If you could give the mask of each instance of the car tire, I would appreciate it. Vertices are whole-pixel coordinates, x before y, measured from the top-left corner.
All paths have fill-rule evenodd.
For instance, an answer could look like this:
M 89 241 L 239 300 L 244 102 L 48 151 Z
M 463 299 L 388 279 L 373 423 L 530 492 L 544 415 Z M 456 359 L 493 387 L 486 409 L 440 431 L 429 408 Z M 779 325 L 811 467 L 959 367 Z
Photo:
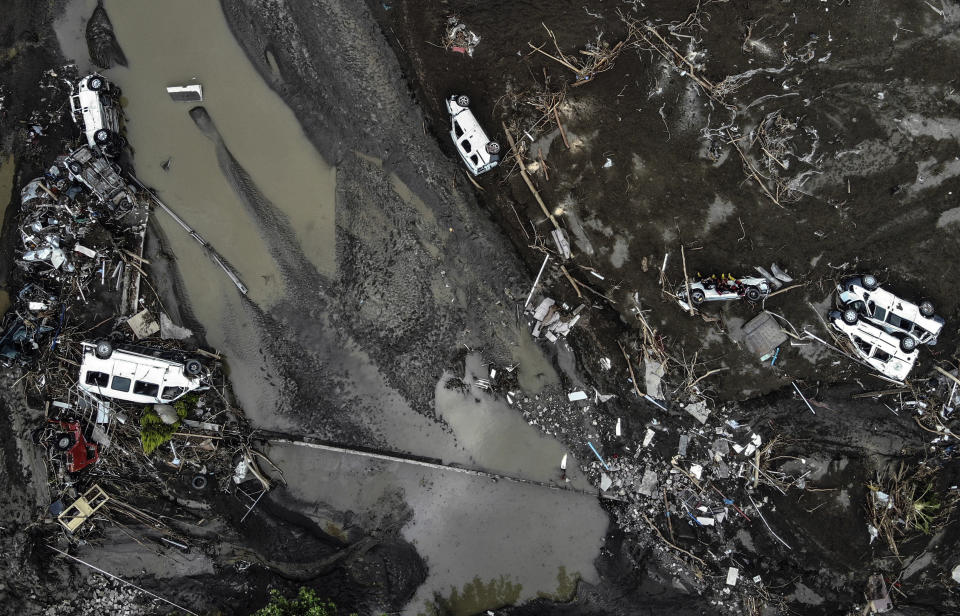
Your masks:
M 705 299 L 705 294 L 702 290 L 698 289 L 693 289 L 690 294 L 691 302 L 694 306 L 699 306 L 704 303 Z
M 63 434 L 56 439 L 56 448 L 62 451 L 67 451 L 71 449 L 74 444 L 74 439 L 72 435 L 67 434 Z
M 487 153 L 493 155 L 499 154 L 500 150 L 500 144 L 494 141 L 491 141 L 486 144 L 485 148 Z
M 105 340 L 97 340 L 95 348 L 95 354 L 97 358 L 105 360 L 109 358 L 112 354 L 113 349 L 112 345 L 109 341 Z
M 923 300 L 919 306 L 919 310 L 922 315 L 928 318 L 934 316 L 935 308 L 932 302 L 928 300 Z
M 194 476 L 191 482 L 191 485 L 194 490 L 201 491 L 205 489 L 208 483 L 206 476 L 199 474 Z
M 910 336 L 905 336 L 901 338 L 900 344 L 900 348 L 903 352 L 910 353 L 916 349 L 918 344 L 916 340 Z
M 202 366 L 201 362 L 195 359 L 188 359 L 184 364 L 184 371 L 185 375 L 190 376 L 197 376 L 201 374 L 202 370 Z
M 856 310 L 852 308 L 848 308 L 843 310 L 841 317 L 844 323 L 848 325 L 852 325 L 856 324 L 859 319 L 859 316 Z
M 875 276 L 868 274 L 864 274 L 861 280 L 862 285 L 865 289 L 869 291 L 873 291 L 878 288 L 879 284 Z
M 100 91 L 104 86 L 104 79 L 98 76 L 93 76 L 88 79 L 87 83 L 87 87 L 92 91 Z
M 750 301 L 758 301 L 762 297 L 762 293 L 757 287 L 753 286 L 748 286 L 745 292 L 746 298 Z
M 110 132 L 106 129 L 99 129 L 94 134 L 94 138 L 95 142 L 102 146 L 107 144 L 110 140 Z
M 457 105 L 464 108 L 469 107 L 470 103 L 470 98 L 466 95 L 458 95 L 455 100 Z
M 76 162 L 68 162 L 68 168 L 70 172 L 76 175 L 80 174 L 82 170 L 82 166 Z

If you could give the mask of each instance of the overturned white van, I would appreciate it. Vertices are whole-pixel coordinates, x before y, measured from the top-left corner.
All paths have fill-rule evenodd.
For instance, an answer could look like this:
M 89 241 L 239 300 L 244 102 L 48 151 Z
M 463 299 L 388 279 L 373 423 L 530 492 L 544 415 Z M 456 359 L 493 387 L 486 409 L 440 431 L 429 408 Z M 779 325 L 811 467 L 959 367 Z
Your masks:
M 73 120 L 82 130 L 90 148 L 101 149 L 107 156 L 116 156 L 125 144 L 125 140 L 120 134 L 120 117 L 119 90 L 100 74 L 94 73 L 77 81 L 70 101 Z
M 169 403 L 192 391 L 205 388 L 203 381 L 203 365 L 196 359 L 177 361 L 124 349 L 116 349 L 108 341 L 82 342 L 83 356 L 78 383 L 80 389 L 96 395 L 142 404 Z

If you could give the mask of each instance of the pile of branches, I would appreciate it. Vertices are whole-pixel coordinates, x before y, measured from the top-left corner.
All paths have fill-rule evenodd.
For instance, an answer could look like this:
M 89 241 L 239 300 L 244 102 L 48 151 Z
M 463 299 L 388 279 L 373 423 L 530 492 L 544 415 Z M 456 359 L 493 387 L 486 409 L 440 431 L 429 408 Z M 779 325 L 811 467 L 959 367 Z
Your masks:
M 937 468 L 924 462 L 914 468 L 908 468 L 902 461 L 895 470 L 888 468 L 882 474 L 878 473 L 876 482 L 868 485 L 867 507 L 873 529 L 886 540 L 891 551 L 899 558 L 898 541 L 918 534 L 929 535 L 946 525 L 959 496 L 954 492 L 940 493 L 937 488 Z
M 583 58 L 565 55 L 561 50 L 554 34 L 546 25 L 542 24 L 552 41 L 555 49 L 555 55 L 544 51 L 545 43 L 538 46 L 528 42 L 528 44 L 534 51 L 554 60 L 572 71 L 576 77 L 571 85 L 575 87 L 587 83 L 599 74 L 613 68 L 616 59 L 631 40 L 629 36 L 612 46 L 602 38 L 602 33 L 598 35 L 595 42 L 588 43 L 579 53 Z

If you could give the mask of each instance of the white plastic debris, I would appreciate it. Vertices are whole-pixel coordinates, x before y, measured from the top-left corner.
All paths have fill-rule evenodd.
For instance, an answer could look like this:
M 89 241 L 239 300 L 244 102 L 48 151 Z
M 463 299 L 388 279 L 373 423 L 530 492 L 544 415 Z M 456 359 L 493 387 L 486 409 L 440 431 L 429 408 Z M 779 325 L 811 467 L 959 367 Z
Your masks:
M 643 447 L 647 447 L 652 441 L 655 434 L 654 430 L 650 429 L 647 429 L 642 444 Z
M 568 453 L 563 455 L 560 465 L 561 470 L 566 470 L 567 466 Z
M 952 573 L 952 578 L 955 582 L 960 583 L 960 564 L 959 564 L 953 568 Z
M 605 492 L 612 486 L 613 482 L 611 478 L 605 473 L 601 473 L 600 489 Z
M 588 397 L 585 391 L 578 391 L 572 392 L 568 394 L 568 401 L 575 401 L 586 400 Z
M 658 481 L 658 476 L 656 472 L 649 468 L 645 469 L 641 483 L 638 489 L 639 493 L 650 498 L 654 495 Z
M 74 251 L 84 255 L 91 258 L 95 258 L 98 252 L 77 242 L 74 247 Z
M 871 524 L 867 524 L 867 529 L 870 536 L 870 545 L 878 537 L 879 533 L 878 529 Z
M 693 464 L 690 469 L 690 474 L 699 480 L 701 478 L 703 467 L 698 464 Z
M 713 526 L 715 522 L 714 517 L 700 517 L 696 517 L 697 522 L 703 526 Z
M 30 301 L 28 304 L 28 309 L 32 311 L 39 311 L 46 310 L 49 306 L 44 302 Z
M 618 438 L 622 435 L 621 424 L 621 418 L 618 417 L 617 420 L 615 428 L 615 434 Z
M 711 411 L 707 408 L 707 404 L 705 400 L 702 400 L 686 405 L 685 410 L 702 424 L 705 424 Z
M 600 364 L 602 368 L 606 371 L 609 371 L 612 365 L 612 363 L 610 359 L 606 357 L 604 357 L 600 359 Z
M 737 582 L 739 574 L 739 568 L 730 567 L 727 574 L 726 581 L 726 585 L 731 586 L 735 586 Z

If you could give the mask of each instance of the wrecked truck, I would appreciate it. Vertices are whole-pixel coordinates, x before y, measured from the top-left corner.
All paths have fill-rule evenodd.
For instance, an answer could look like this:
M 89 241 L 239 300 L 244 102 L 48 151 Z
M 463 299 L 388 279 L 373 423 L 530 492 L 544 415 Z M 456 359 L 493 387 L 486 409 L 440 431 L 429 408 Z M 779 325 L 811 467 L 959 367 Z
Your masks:
M 843 321 L 852 326 L 858 319 L 863 319 L 891 334 L 900 338 L 900 348 L 906 352 L 912 351 L 918 344 L 935 345 L 945 322 L 943 318 L 936 315 L 933 303 L 928 300 L 922 300 L 918 305 L 897 296 L 881 287 L 876 277 L 870 274 L 845 279 L 837 288 L 839 304 Z
M 104 77 L 96 72 L 78 80 L 74 85 L 73 93 L 70 97 L 71 113 L 73 120 L 82 130 L 90 148 L 99 149 L 108 156 L 114 157 L 119 154 L 126 142 L 120 133 L 120 122 L 121 114 L 119 100 L 119 90 Z
M 130 210 L 134 204 L 134 198 L 122 176 L 120 167 L 97 154 L 87 146 L 83 146 L 71 152 L 63 161 L 70 179 L 84 186 L 102 203 L 110 210 L 122 213 Z
M 94 342 L 82 342 L 83 359 L 81 364 L 78 386 L 81 390 L 100 396 L 141 404 L 169 404 L 190 392 L 206 388 L 203 381 L 203 365 L 196 358 L 187 358 L 182 361 L 168 358 L 161 355 L 151 355 L 131 349 L 115 349 L 109 341 L 101 340 Z
M 903 382 L 909 374 L 917 360 L 918 352 L 914 346 L 909 351 L 905 350 L 901 339 L 870 323 L 856 318 L 856 310 L 849 308 L 843 311 L 833 310 L 828 315 L 834 328 L 844 333 L 851 342 L 854 350 L 861 361 L 881 374 L 897 382 Z M 852 324 L 850 313 L 853 313 Z
M 500 145 L 495 141 L 490 140 L 469 107 L 470 101 L 469 97 L 463 94 L 450 96 L 446 101 L 446 106 L 450 116 L 451 124 L 450 134 L 456 148 L 471 174 L 478 176 L 496 167 L 499 163 Z
M 760 300 L 770 294 L 771 286 L 765 278 L 759 277 L 751 277 L 737 278 L 727 275 L 714 275 L 707 277 L 699 277 L 689 282 L 690 294 L 688 302 L 686 284 L 682 285 L 675 293 L 678 302 L 686 311 L 692 307 L 698 307 L 706 302 L 738 300 L 744 298 L 754 302 Z

